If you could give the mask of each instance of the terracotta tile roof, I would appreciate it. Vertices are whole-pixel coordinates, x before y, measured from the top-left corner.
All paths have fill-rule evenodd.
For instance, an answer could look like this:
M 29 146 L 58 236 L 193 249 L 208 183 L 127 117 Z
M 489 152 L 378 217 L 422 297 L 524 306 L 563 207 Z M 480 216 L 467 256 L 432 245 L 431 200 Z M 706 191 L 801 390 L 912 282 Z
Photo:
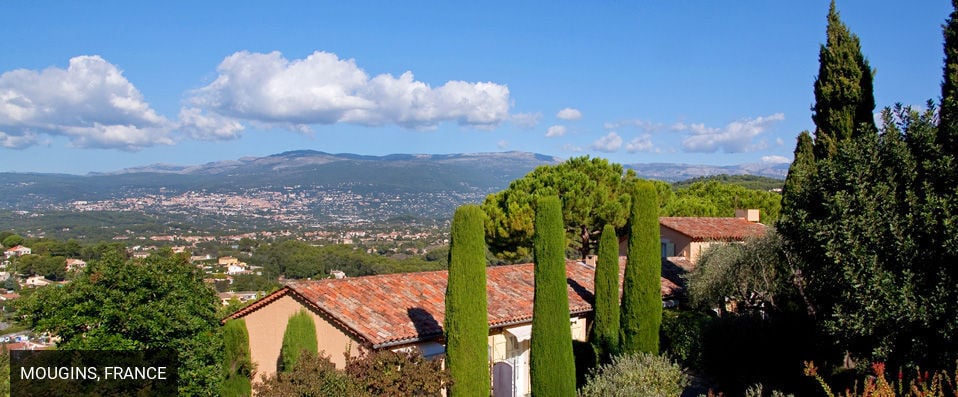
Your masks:
M 690 237 L 695 241 L 720 240 L 728 241 L 733 240 L 743 240 L 748 237 L 765 235 L 766 225 L 747 221 L 743 218 L 696 217 L 660 217 L 660 225 Z
M 439 337 L 443 334 L 445 289 L 447 284 L 447 271 L 393 274 L 339 279 L 329 279 L 292 282 L 282 289 L 233 314 L 227 318 L 238 318 L 259 309 L 286 294 L 293 294 L 330 320 L 334 321 L 361 340 L 377 348 Z M 530 322 L 532 317 L 534 288 L 534 264 L 529 264 L 487 267 L 488 318 L 490 327 L 495 327 Z M 594 270 L 591 266 L 568 260 L 566 268 L 570 314 L 586 313 L 592 311 Z M 663 277 L 662 294 L 672 294 L 681 288 Z M 625 265 L 624 256 L 620 261 L 620 274 Z

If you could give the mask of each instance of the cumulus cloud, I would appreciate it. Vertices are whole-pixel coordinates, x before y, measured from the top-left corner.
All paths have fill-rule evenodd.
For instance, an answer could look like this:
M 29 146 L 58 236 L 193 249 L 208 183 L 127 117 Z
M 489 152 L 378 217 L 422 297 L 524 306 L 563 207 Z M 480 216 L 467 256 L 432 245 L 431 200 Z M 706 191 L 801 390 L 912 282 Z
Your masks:
M 209 114 L 198 108 L 184 108 L 180 110 L 179 119 L 179 130 L 183 133 L 192 138 L 200 140 L 226 140 L 238 138 L 240 134 L 245 128 L 242 124 L 234 119 L 217 114 Z
M 572 152 L 582 152 L 583 148 L 580 147 L 575 145 L 569 144 L 565 144 L 561 147 L 563 151 Z
M 747 119 L 730 123 L 723 128 L 708 127 L 703 124 L 691 124 L 677 123 L 672 126 L 673 130 L 686 132 L 690 134 L 683 139 L 681 144 L 684 150 L 689 152 L 713 153 L 720 150 L 729 153 L 736 153 L 754 150 L 768 145 L 764 142 L 754 143 L 754 139 L 766 131 L 773 123 L 784 120 L 784 116 L 781 112 L 769 116 Z
M 598 151 L 605 152 L 615 152 L 621 147 L 623 143 L 623 139 L 615 132 L 610 132 L 610 133 L 600 138 L 591 144 L 591 148 Z
M 792 161 L 784 156 L 774 155 L 767 156 L 763 156 L 760 161 L 764 163 L 775 164 L 780 164 L 789 163 Z
M 547 137 L 558 137 L 562 136 L 566 133 L 567 129 L 565 126 L 559 125 L 553 125 L 548 128 L 545 135 Z
M 74 146 L 81 147 L 116 148 L 126 150 L 137 150 L 148 146 L 174 143 L 169 133 L 174 124 L 156 113 L 144 100 L 141 94 L 123 75 L 119 68 L 96 55 L 73 57 L 66 69 L 52 67 L 39 71 L 20 69 L 0 74 L 0 146 L 11 148 L 24 148 L 38 143 L 42 135 L 67 137 Z
M 655 148 L 651 140 L 651 135 L 647 134 L 643 135 L 635 138 L 630 141 L 626 144 L 626 151 L 630 153 L 643 152 L 650 152 Z
M 500 149 L 505 149 L 509 147 L 509 142 L 505 140 L 501 140 L 497 142 L 497 147 Z
M 315 124 L 351 123 L 370 126 L 394 124 L 413 129 L 430 129 L 445 121 L 454 121 L 460 125 L 479 128 L 491 128 L 509 119 L 509 91 L 506 86 L 489 82 L 449 81 L 437 88 L 416 80 L 409 70 L 398 77 L 386 73 L 371 77 L 351 59 L 340 59 L 335 53 L 315 52 L 304 59 L 288 60 L 278 52 L 254 53 L 243 51 L 227 56 L 217 68 L 218 75 L 212 83 L 191 92 L 187 102 L 193 107 L 208 113 L 243 121 L 303 129 Z M 223 123 L 213 123 L 221 128 Z
M 637 119 L 632 119 L 628 120 L 623 120 L 612 122 L 607 122 L 602 125 L 607 130 L 613 130 L 625 127 L 635 128 L 645 132 L 656 132 L 661 130 L 665 127 L 663 124 L 645 120 Z
M 538 112 L 534 113 L 517 113 L 510 116 L 510 121 L 521 128 L 526 129 L 532 129 L 538 125 L 542 117 L 542 113 Z
M 572 108 L 567 107 L 559 111 L 556 116 L 557 117 L 563 120 L 567 120 L 572 121 L 581 119 L 582 113 L 578 109 Z

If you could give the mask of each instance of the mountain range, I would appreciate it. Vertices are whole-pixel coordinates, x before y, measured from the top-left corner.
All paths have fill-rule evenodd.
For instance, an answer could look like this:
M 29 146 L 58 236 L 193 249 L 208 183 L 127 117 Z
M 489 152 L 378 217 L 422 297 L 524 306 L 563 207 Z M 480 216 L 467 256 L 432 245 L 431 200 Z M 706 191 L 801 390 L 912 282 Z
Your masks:
M 0 230 L 26 230 L 33 234 L 69 238 L 108 238 L 136 231 L 159 234 L 182 230 L 201 230 L 211 233 L 228 230 L 313 230 L 317 228 L 349 228 L 361 225 L 387 225 L 415 221 L 448 221 L 456 207 L 466 203 L 481 203 L 487 195 L 503 189 L 538 166 L 560 163 L 563 159 L 546 155 L 524 152 L 457 154 L 397 154 L 385 156 L 367 156 L 352 154 L 332 154 L 315 151 L 292 151 L 263 157 L 250 157 L 190 166 L 157 164 L 125 169 L 114 172 L 83 175 L 28 173 L 0 173 Z M 744 174 L 784 179 L 788 164 L 772 165 L 711 166 L 661 163 L 624 165 L 646 178 L 674 181 L 719 174 L 739 175 Z
M 21 173 L 0 173 L 0 208 L 15 209 L 28 209 L 80 200 L 91 201 L 133 196 L 137 194 L 163 192 L 170 194 L 191 191 L 229 193 L 252 189 L 277 189 L 298 186 L 333 187 L 349 186 L 351 190 L 359 192 L 449 192 L 474 193 L 481 196 L 506 188 L 510 181 L 523 176 L 537 166 L 558 163 L 564 159 L 536 153 L 518 152 L 455 154 L 396 154 L 384 156 L 371 156 L 352 154 L 334 154 L 309 150 L 301 150 L 260 157 L 251 157 L 188 166 L 164 164 L 156 164 L 110 172 L 84 175 Z M 737 175 L 744 174 L 784 179 L 789 164 L 751 164 L 728 166 L 695 165 L 667 163 L 625 164 L 641 177 L 672 182 L 698 177 L 721 174 Z

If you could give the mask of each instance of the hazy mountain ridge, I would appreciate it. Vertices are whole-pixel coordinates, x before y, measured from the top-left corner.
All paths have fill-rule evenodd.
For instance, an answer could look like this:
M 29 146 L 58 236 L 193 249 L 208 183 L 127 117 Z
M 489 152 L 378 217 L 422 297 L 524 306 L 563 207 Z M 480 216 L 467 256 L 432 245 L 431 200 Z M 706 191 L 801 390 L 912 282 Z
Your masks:
M 537 166 L 562 162 L 561 158 L 529 152 L 507 152 L 451 154 L 396 154 L 381 156 L 350 154 L 333 154 L 310 150 L 298 150 L 261 157 L 246 157 L 197 165 L 156 164 L 125 169 L 110 173 L 93 173 L 86 175 L 23 173 L 0 173 L 0 208 L 15 209 L 35 209 L 78 201 L 91 201 L 135 197 L 150 194 L 174 195 L 192 191 L 228 194 L 244 194 L 252 190 L 281 192 L 294 187 L 306 189 L 338 189 L 360 193 L 432 194 L 442 192 L 468 195 L 475 198 L 503 189 L 513 180 L 522 177 Z M 784 179 L 789 164 L 754 164 L 719 166 L 661 163 L 624 165 L 642 177 L 672 182 L 697 177 L 721 174 L 745 174 Z

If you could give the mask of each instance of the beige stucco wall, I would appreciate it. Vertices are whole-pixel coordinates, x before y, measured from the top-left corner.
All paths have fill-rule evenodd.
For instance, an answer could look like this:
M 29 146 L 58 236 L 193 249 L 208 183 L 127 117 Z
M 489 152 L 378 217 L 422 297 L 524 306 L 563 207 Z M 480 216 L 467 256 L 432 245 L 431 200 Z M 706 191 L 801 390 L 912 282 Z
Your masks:
M 259 375 L 272 376 L 276 372 L 283 337 L 289 317 L 301 310 L 306 310 L 312 316 L 315 325 L 319 351 L 323 351 L 339 369 L 345 366 L 344 353 L 348 347 L 353 357 L 360 353 L 360 346 L 358 342 L 348 336 L 342 331 L 289 295 L 286 295 L 260 309 L 245 316 L 246 323 L 249 336 L 251 359 L 256 366 L 258 381 Z
M 691 256 L 696 255 L 691 238 L 666 227 L 660 227 L 660 239 L 664 241 L 667 240 L 672 242 L 674 247 L 674 256 L 683 256 L 694 262 Z

